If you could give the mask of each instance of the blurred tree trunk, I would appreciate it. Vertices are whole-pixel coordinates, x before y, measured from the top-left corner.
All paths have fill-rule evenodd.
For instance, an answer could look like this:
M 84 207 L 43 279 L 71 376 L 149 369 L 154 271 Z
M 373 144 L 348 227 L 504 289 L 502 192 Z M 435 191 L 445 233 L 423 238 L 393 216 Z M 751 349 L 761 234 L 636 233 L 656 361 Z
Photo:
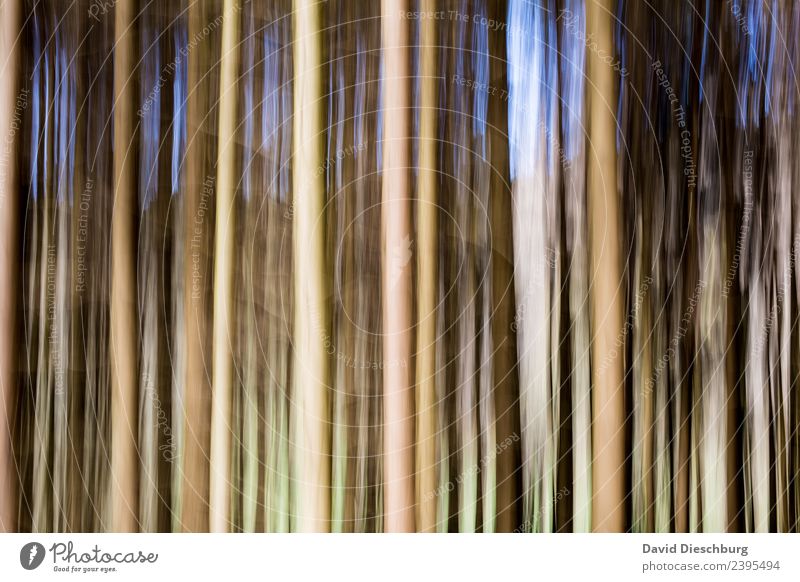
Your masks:
M 594 362 L 609 362 L 608 366 L 595 366 L 593 370 L 593 531 L 620 532 L 625 530 L 625 406 L 623 373 L 624 355 L 620 353 L 613 354 L 615 341 L 622 329 L 622 306 L 621 265 L 619 244 L 620 218 L 617 191 L 615 133 L 616 73 L 601 59 L 600 54 L 614 54 L 612 27 L 613 0 L 587 0 L 587 38 L 595 38 L 597 50 L 587 50 L 590 152 L 588 158 L 588 188 L 587 197 L 590 237 L 590 269 L 592 316 L 592 358 Z
M 219 113 L 214 279 L 212 424 L 211 431 L 210 528 L 211 532 L 226 532 L 230 530 L 231 434 L 231 412 L 233 372 L 233 277 L 234 269 L 235 197 L 238 179 L 236 159 L 238 151 L 236 143 L 238 84 L 240 52 L 240 0 L 225 0 L 223 12 Z
M 0 180 L 0 285 L 4 291 L 0 297 L 0 328 L 2 335 L 0 339 L 0 419 L 4 419 L 0 428 L 0 532 L 15 532 L 17 527 L 17 495 L 19 477 L 14 453 L 13 438 L 15 433 L 18 384 L 17 369 L 17 321 L 20 259 L 19 254 L 18 176 L 17 171 L 21 146 L 6 142 Z M 0 60 L 3 80 L 0 97 L 0 135 L 8 137 L 16 135 L 17 140 L 22 139 L 20 101 L 28 97 L 18 93 L 19 79 L 21 33 L 20 18 L 22 0 L 8 0 L 0 4 Z
M 134 107 L 137 100 L 137 85 L 135 81 L 136 55 L 136 3 L 132 0 L 120 0 L 115 7 L 114 92 L 114 208 L 112 222 L 111 356 L 112 418 L 112 508 L 111 530 L 117 532 L 132 532 L 138 530 L 138 377 L 136 288 L 136 241 L 135 218 L 137 213 L 136 176 L 137 145 L 134 118 Z
M 382 42 L 384 63 L 383 110 L 384 117 L 382 206 L 383 228 L 383 282 L 384 362 L 399 362 L 400 366 L 384 366 L 385 532 L 407 532 L 415 530 L 414 459 L 414 398 L 412 361 L 413 329 L 412 263 L 410 255 L 413 242 L 411 226 L 412 214 L 410 172 L 411 91 L 410 76 L 410 34 L 409 21 L 405 16 L 408 6 L 406 0 L 382 0 Z
M 294 254 L 294 282 L 295 304 L 293 420 L 294 466 L 293 516 L 296 520 L 294 530 L 305 532 L 330 531 L 331 429 L 329 416 L 330 364 L 325 342 L 330 340 L 330 313 L 325 242 L 325 184 L 323 174 L 313 170 L 324 165 L 324 103 L 322 79 L 323 66 L 321 8 L 316 0 L 294 0 L 294 117 L 293 154 Z

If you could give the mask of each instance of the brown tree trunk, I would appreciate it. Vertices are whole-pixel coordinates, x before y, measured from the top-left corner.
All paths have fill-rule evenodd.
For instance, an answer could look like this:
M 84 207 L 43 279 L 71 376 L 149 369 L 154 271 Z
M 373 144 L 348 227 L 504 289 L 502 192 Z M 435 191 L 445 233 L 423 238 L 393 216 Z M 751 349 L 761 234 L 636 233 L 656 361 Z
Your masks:
M 111 463 L 112 516 L 111 529 L 116 532 L 138 531 L 138 420 L 137 335 L 138 325 L 136 309 L 136 249 L 135 217 L 137 213 L 136 170 L 136 132 L 134 122 L 134 109 L 137 93 L 134 73 L 136 64 L 136 3 L 132 0 L 120 0 L 115 7 L 114 94 L 114 201 L 112 223 L 111 355 L 112 425 Z
M 209 478 L 211 395 L 208 344 L 208 306 L 207 291 L 209 284 L 208 256 L 213 233 L 211 220 L 215 181 L 213 176 L 209 176 L 208 143 L 213 118 L 209 113 L 211 106 L 212 80 L 206 68 L 210 60 L 210 38 L 198 44 L 188 55 L 187 88 L 187 139 L 184 200 L 183 205 L 184 298 L 185 346 L 185 382 L 183 386 L 183 451 L 181 459 L 180 510 L 179 528 L 186 532 L 205 532 L 209 530 Z M 202 37 L 204 27 L 208 26 L 210 6 L 202 2 L 188 2 L 188 38 L 193 39 Z

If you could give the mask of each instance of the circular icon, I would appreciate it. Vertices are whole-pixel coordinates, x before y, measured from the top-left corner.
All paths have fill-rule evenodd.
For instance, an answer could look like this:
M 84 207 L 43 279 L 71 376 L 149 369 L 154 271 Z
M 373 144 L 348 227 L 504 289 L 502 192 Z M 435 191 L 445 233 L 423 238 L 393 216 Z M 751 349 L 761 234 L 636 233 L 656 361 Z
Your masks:
M 40 566 L 44 559 L 45 555 L 45 549 L 43 545 L 37 542 L 30 542 L 23 546 L 20 552 L 20 562 L 23 568 L 27 570 L 33 570 Z

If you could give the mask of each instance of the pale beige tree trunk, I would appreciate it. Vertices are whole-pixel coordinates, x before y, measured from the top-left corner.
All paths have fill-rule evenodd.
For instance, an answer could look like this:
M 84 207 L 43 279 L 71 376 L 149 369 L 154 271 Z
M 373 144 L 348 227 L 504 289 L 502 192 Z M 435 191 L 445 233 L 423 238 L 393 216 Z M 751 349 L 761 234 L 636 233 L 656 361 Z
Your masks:
M 16 531 L 18 475 L 13 448 L 13 440 L 18 386 L 17 381 L 17 295 L 19 280 L 18 233 L 17 219 L 18 209 L 17 175 L 18 153 L 21 143 L 21 117 L 28 100 L 27 95 L 18 94 L 21 32 L 20 27 L 21 0 L 4 0 L 0 6 L 0 68 L 3 80 L 0 90 L 0 131 L 3 141 L 3 151 L 0 158 L 0 284 L 4 292 L 0 295 L 0 401 L 0 508 L 0 532 L 11 532 Z
M 436 450 L 438 407 L 436 396 L 436 317 L 438 269 L 438 236 L 437 219 L 438 211 L 436 157 L 438 104 L 437 87 L 439 80 L 437 76 L 438 46 L 435 20 L 425 19 L 421 22 L 420 47 L 421 79 L 419 161 L 417 182 L 418 194 L 417 216 L 419 233 L 418 256 L 418 322 L 416 376 L 416 427 L 417 437 L 416 472 L 417 528 L 423 532 L 434 532 L 436 527 L 436 512 L 437 500 L 435 494 L 437 479 Z M 421 10 L 433 13 L 436 9 L 435 0 L 423 0 Z
M 114 199 L 112 225 L 111 346 L 112 428 L 111 461 L 112 465 L 111 486 L 111 530 L 117 532 L 138 531 L 138 436 L 137 322 L 136 307 L 136 250 L 134 220 L 137 210 L 136 184 L 134 107 L 136 102 L 136 86 L 134 74 L 136 63 L 136 3 L 132 0 L 120 0 L 115 7 L 114 92 Z
M 295 530 L 307 532 L 330 531 L 330 472 L 331 430 L 329 417 L 330 363 L 325 343 L 331 339 L 325 240 L 325 192 L 324 175 L 316 171 L 325 162 L 324 143 L 324 104 L 322 84 L 323 71 L 321 5 L 317 0 L 294 0 L 294 56 L 293 177 L 295 284 L 294 383 L 293 411 L 294 475 L 294 505 Z
M 240 8 L 238 0 L 225 0 L 223 14 L 219 114 L 216 214 L 214 280 L 212 421 L 211 436 L 210 513 L 210 531 L 225 532 L 230 529 L 230 489 L 231 409 L 233 370 L 233 290 L 235 217 L 234 206 L 236 187 L 238 180 L 236 173 L 236 144 L 234 139 L 237 125 L 237 81 L 239 73 L 240 37 Z
M 587 85 L 589 104 L 589 149 L 587 153 L 588 173 L 588 210 L 590 237 L 590 290 L 592 309 L 592 358 L 594 362 L 609 362 L 608 366 L 594 366 L 593 371 L 593 473 L 592 527 L 594 531 L 620 532 L 625 528 L 624 502 L 625 496 L 625 411 L 623 375 L 624 353 L 615 353 L 615 340 L 622 328 L 622 309 L 623 293 L 619 242 L 621 225 L 617 191 L 615 133 L 616 73 L 599 55 L 615 55 L 612 30 L 614 3 L 610 0 L 587 0 L 587 37 L 595 40 L 597 50 L 587 50 L 589 77 Z
M 382 215 L 383 225 L 383 285 L 384 361 L 402 364 L 384 367 L 384 442 L 385 532 L 409 532 L 415 529 L 414 464 L 414 406 L 413 375 L 411 359 L 413 340 L 412 270 L 410 256 L 413 243 L 411 227 L 410 140 L 410 49 L 409 20 L 404 16 L 409 4 L 403 0 L 382 0 L 382 46 L 384 62 L 383 111 L 384 134 L 383 149 Z

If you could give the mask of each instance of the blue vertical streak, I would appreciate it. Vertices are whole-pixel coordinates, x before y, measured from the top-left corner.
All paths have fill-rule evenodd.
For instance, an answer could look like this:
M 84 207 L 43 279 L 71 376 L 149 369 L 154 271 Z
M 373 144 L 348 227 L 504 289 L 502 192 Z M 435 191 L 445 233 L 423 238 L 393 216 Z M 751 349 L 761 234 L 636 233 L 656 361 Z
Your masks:
M 72 204 L 74 200 L 74 179 L 75 165 L 76 119 L 77 114 L 76 103 L 76 99 L 77 85 L 75 77 L 75 61 L 69 69 L 69 83 L 68 87 L 69 93 L 68 97 L 69 103 L 69 123 L 70 137 L 68 145 L 68 160 L 67 164 L 69 177 L 68 178 L 67 189 L 69 197 L 69 203 Z
M 273 45 L 270 41 L 270 34 L 271 24 L 264 27 L 263 36 L 263 50 L 264 74 L 261 105 L 262 109 L 261 122 L 262 122 L 261 135 L 261 149 L 266 149 L 270 139 L 274 130 L 273 125 L 276 113 L 274 109 L 275 90 L 274 83 L 281 81 L 275 70 L 277 67 L 276 60 L 278 57 L 273 53 L 274 49 Z
M 356 34 L 356 75 L 354 93 L 354 104 L 353 143 L 355 144 L 354 155 L 357 158 L 360 146 L 365 134 L 364 126 L 365 122 L 365 113 L 362 100 L 365 100 L 364 93 L 366 93 L 366 81 L 365 47 L 362 34 Z
M 513 0 L 509 3 L 508 32 L 509 125 L 510 170 L 511 180 L 515 179 L 521 170 L 532 171 L 536 161 L 541 154 L 538 150 L 540 143 L 536 136 L 540 133 L 542 124 L 547 122 L 547 102 L 543 103 L 543 88 L 547 81 L 546 70 L 547 62 L 546 57 L 545 16 L 541 7 L 524 0 Z M 525 31 L 525 34 L 517 34 L 512 31 Z
M 49 72 L 50 68 L 50 59 L 49 52 L 45 50 L 44 63 L 45 88 L 44 109 L 44 122 L 42 140 L 42 149 L 43 153 L 42 168 L 42 179 L 46 194 L 49 177 L 50 151 L 48 145 L 48 136 L 50 132 L 50 124 L 51 110 L 50 105 L 51 97 L 50 76 Z
M 58 108 L 55 114 L 55 120 L 58 130 L 58 156 L 55 175 L 58 181 L 55 186 L 57 194 L 57 200 L 59 204 L 64 202 L 68 171 L 67 167 L 68 133 L 68 116 L 69 112 L 68 105 L 68 86 L 67 51 L 63 41 L 57 37 L 56 42 L 57 63 L 56 88 L 58 104 Z
M 553 173 L 558 162 L 558 153 L 555 146 L 559 141 L 557 137 L 559 132 L 558 123 L 558 107 L 560 98 L 558 93 L 559 81 L 557 24 L 554 17 L 555 11 L 555 0 L 548 0 L 548 11 L 542 13 L 546 26 L 546 52 L 547 53 L 545 95 L 547 106 L 546 133 L 548 137 L 547 158 L 549 171 Z
M 172 196 L 180 192 L 181 162 L 184 156 L 187 128 L 186 113 L 187 86 L 186 67 L 183 59 L 179 58 L 180 50 L 188 41 L 186 37 L 187 33 L 184 20 L 180 20 L 176 25 L 176 31 L 173 35 L 176 59 L 176 68 L 173 81 L 173 116 L 172 139 L 171 184 Z
M 157 195 L 158 181 L 158 153 L 159 149 L 161 93 L 163 80 L 159 74 L 163 75 L 167 73 L 160 69 L 160 49 L 158 42 L 157 32 L 151 25 L 145 25 L 142 37 L 143 67 L 141 93 L 142 110 L 141 127 L 142 146 L 140 152 L 140 203 L 142 211 L 147 210 Z
M 280 125 L 281 129 L 280 183 L 279 198 L 282 203 L 289 200 L 291 188 L 291 180 L 289 160 L 291 159 L 292 135 L 292 125 L 291 121 L 293 114 L 293 96 L 294 88 L 292 84 L 293 72 L 291 60 L 288 56 L 284 57 L 283 54 L 290 54 L 291 48 L 282 48 L 291 46 L 291 29 L 287 18 L 280 22 L 276 35 L 280 49 L 275 49 L 276 60 L 280 54 L 282 59 L 278 60 L 281 69 L 275 73 L 275 80 L 281 80 L 276 98 L 280 97 L 279 119 L 287 120 Z
M 708 39 L 709 32 L 708 29 L 710 14 L 710 0 L 706 0 L 705 9 L 705 14 L 703 24 L 703 39 L 700 70 L 699 95 L 699 103 L 702 104 L 704 100 L 704 82 L 706 63 Z
M 254 135 L 254 80 L 255 52 L 253 28 L 253 17 L 251 12 L 247 18 L 246 34 L 244 40 L 243 61 L 244 73 L 243 104 L 244 164 L 242 171 L 242 184 L 244 200 L 248 202 L 251 198 L 252 179 L 251 181 L 253 160 L 261 153 L 253 151 Z
M 574 25 L 575 31 L 565 31 L 563 35 L 563 57 L 561 61 L 561 79 L 563 110 L 561 122 L 564 139 L 564 147 L 567 160 L 573 160 L 578 153 L 583 139 L 582 116 L 585 68 L 585 44 L 581 39 L 585 38 L 585 23 L 584 8 L 582 0 L 569 0 L 566 7 L 573 16 L 573 20 L 569 23 Z M 618 105 L 618 119 L 621 114 L 622 91 L 620 89 Z M 618 124 L 617 133 L 617 148 L 619 148 L 620 130 Z
M 800 13 L 800 2 L 793 3 L 792 12 L 790 18 L 790 22 L 787 26 L 787 30 L 797 31 L 788 40 L 788 57 L 790 66 L 789 70 L 797 74 L 798 66 L 800 62 L 798 62 L 798 40 L 800 28 L 800 20 L 797 18 Z M 790 90 L 787 96 L 787 107 L 789 115 L 793 117 L 796 95 L 796 91 Z
M 335 87 L 334 70 L 335 72 L 335 60 L 331 59 L 328 64 L 328 86 L 331 93 L 330 97 L 327 100 L 328 109 L 327 114 L 327 122 L 328 128 L 331 128 L 333 121 L 333 111 L 336 92 Z M 333 132 L 329 130 L 326 134 L 326 160 L 330 160 L 333 154 Z M 330 165 L 325 164 L 327 168 Z M 327 178 L 327 170 L 326 172 L 326 180 Z
M 772 17 L 770 21 L 771 32 L 769 36 L 769 53 L 767 57 L 767 72 L 765 85 L 764 108 L 764 112 L 765 116 L 769 115 L 771 105 L 770 100 L 772 83 L 773 82 L 775 40 L 778 34 L 777 27 L 778 8 L 777 3 L 773 0 L 772 5 Z
M 615 43 L 619 55 L 620 65 L 620 69 L 627 69 L 627 55 L 625 43 L 626 37 L 626 33 L 623 26 L 625 10 L 625 0 L 620 0 L 617 4 L 615 35 Z M 620 123 L 617 123 L 615 134 L 616 140 L 615 144 L 617 152 L 621 150 L 623 125 L 621 121 L 623 118 L 623 103 L 625 78 L 620 74 L 618 90 L 618 98 L 616 116 Z M 569 146 L 567 148 L 569 152 Z
M 475 79 L 479 87 L 488 87 L 476 92 L 473 105 L 473 131 L 475 135 L 484 138 L 486 130 L 486 119 L 489 91 L 489 62 L 488 27 L 475 22 L 474 27 L 475 49 L 472 54 Z M 481 156 L 486 158 L 486 139 L 480 139 Z M 481 12 L 480 17 L 485 17 L 485 4 L 481 3 L 480 8 Z
M 347 115 L 346 106 L 346 81 L 344 72 L 345 68 L 345 61 L 339 60 L 335 65 L 337 80 L 337 99 L 338 109 L 337 116 L 336 139 L 337 147 L 342 148 L 346 146 L 344 140 L 345 134 L 344 130 L 345 124 L 345 119 Z M 329 171 L 336 169 L 336 189 L 337 193 L 343 185 L 343 176 L 341 164 L 337 163 L 335 165 L 329 164 Z M 338 158 L 338 151 L 335 156 Z
M 31 124 L 30 155 L 30 183 L 32 187 L 34 201 L 38 200 L 39 193 L 38 166 L 38 158 L 40 139 L 40 107 L 42 98 L 41 91 L 41 72 L 40 68 L 42 48 L 39 27 L 39 20 L 34 14 L 33 21 L 33 62 L 36 64 L 33 70 L 32 91 Z
M 465 115 L 467 112 L 462 109 L 465 98 L 464 94 L 466 90 L 459 84 L 455 84 L 453 88 L 455 96 L 454 103 L 454 109 L 457 115 Z M 463 53 L 460 49 L 456 54 L 455 63 L 455 77 L 460 79 L 466 77 L 464 67 Z M 459 20 L 455 25 L 455 36 L 454 47 L 465 47 L 464 31 L 465 27 Z M 455 147 L 450 150 L 453 167 L 456 168 L 460 167 L 459 161 L 462 151 L 459 147 Z M 460 120 L 455 125 L 454 133 L 460 133 L 466 124 Z M 467 8 L 462 1 L 458 11 L 462 14 L 468 13 Z

